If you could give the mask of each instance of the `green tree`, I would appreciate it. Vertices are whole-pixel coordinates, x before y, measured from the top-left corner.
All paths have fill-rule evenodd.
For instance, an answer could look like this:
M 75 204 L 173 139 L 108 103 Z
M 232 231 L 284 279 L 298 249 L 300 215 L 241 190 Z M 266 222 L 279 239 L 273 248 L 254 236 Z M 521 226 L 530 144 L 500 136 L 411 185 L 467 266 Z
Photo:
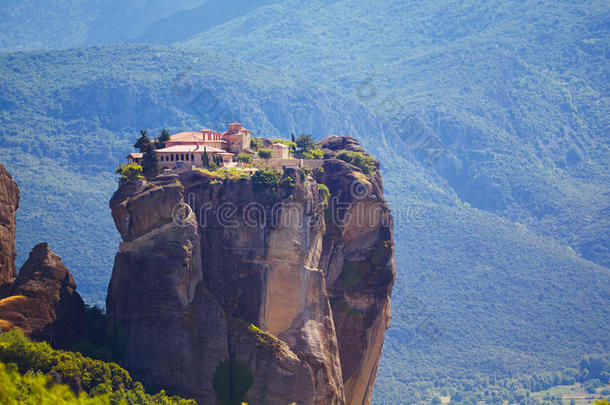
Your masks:
M 169 141 L 170 139 L 170 133 L 164 127 L 161 132 L 161 134 L 157 139 L 155 143 L 155 147 L 156 149 L 160 149 L 165 147 L 165 142 Z
M 204 152 L 202 156 L 202 164 L 204 168 L 209 168 L 210 166 L 210 161 L 209 157 L 207 153 L 207 149 L 204 145 Z
M 248 163 L 246 164 L 252 163 L 253 159 L 251 154 L 243 152 L 242 152 L 238 154 L 236 160 L 239 162 Z
M 151 141 L 149 137 L 147 135 L 147 130 L 140 130 L 140 132 L 141 136 L 137 139 L 133 147 L 139 149 L 140 153 L 144 153 L 144 151 L 148 145 L 151 145 Z
M 263 147 L 263 142 L 261 138 L 253 137 L 252 136 L 250 144 L 250 148 L 255 151 Z
M 262 148 L 258 150 L 258 154 L 260 158 L 267 160 L 271 158 L 272 154 L 272 153 L 271 149 L 266 148 Z
M 147 144 L 143 151 L 142 166 L 144 177 L 151 178 L 159 174 L 160 168 L 157 154 L 154 147 L 152 143 Z
M 296 144 L 298 148 L 302 151 L 309 151 L 309 150 L 314 148 L 315 142 L 314 137 L 310 134 L 301 134 L 296 140 Z

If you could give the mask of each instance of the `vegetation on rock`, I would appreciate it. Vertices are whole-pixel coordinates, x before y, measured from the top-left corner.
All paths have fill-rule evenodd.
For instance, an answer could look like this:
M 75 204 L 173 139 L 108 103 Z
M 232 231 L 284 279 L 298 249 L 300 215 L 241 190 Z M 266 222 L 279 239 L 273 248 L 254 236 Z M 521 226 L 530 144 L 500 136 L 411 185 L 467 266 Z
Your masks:
M 143 170 L 142 166 L 135 163 L 130 163 L 128 164 L 121 164 L 114 172 L 120 176 L 119 180 L 122 183 L 126 181 L 140 179 L 145 179 L 142 175 Z
M 0 365 L 0 397 L 15 395 L 12 400 L 35 404 L 57 399 L 66 403 L 78 403 L 74 394 L 66 387 L 48 385 L 49 379 L 66 383 L 86 403 L 91 399 L 98 403 L 117 404 L 121 403 L 134 404 L 168 404 L 193 405 L 195 402 L 175 397 L 169 397 L 162 391 L 154 395 L 146 393 L 142 384 L 131 379 L 129 373 L 114 363 L 109 363 L 85 357 L 79 353 L 52 349 L 48 344 L 31 342 L 18 329 L 0 335 L 0 362 L 9 366 Z
M 345 151 L 341 151 L 337 156 L 337 158 L 342 160 L 355 166 L 361 169 L 365 174 L 369 175 L 375 173 L 377 167 L 375 159 L 371 156 L 365 155 L 361 152 Z

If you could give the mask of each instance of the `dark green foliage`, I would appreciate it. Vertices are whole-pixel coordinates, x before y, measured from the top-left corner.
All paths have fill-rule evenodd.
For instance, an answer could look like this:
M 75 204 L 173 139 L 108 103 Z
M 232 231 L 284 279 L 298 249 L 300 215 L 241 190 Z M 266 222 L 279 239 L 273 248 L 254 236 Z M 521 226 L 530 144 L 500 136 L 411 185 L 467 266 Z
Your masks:
M 158 157 L 153 144 L 150 143 L 144 146 L 142 161 L 142 171 L 143 175 L 147 178 L 153 178 L 159 174 L 160 168 L 159 164 Z
M 147 135 L 147 130 L 140 130 L 140 132 L 141 136 L 137 139 L 133 147 L 139 149 L 140 153 L 144 153 L 147 148 L 152 144 L 150 139 Z
M 295 181 L 292 177 L 288 176 L 285 176 L 287 177 L 282 178 L 280 182 L 280 187 L 289 193 L 292 192 L 296 184 L 295 185 Z
M 141 383 L 132 380 L 129 373 L 114 363 L 109 363 L 85 357 L 81 353 L 65 351 L 53 350 L 47 343 L 35 343 L 30 341 L 18 330 L 0 334 L 0 363 L 12 363 L 16 365 L 20 373 L 39 373 L 46 374 L 52 373 L 60 375 L 63 381 L 71 381 L 79 384 L 86 393 L 93 397 L 102 396 L 108 396 L 110 403 L 115 404 L 124 401 L 131 404 L 154 404 L 158 403 L 169 404 L 193 404 L 193 402 L 174 397 L 168 398 L 163 391 L 155 395 L 150 395 L 145 392 Z
M 302 151 L 307 151 L 313 148 L 315 144 L 315 140 L 311 134 L 301 134 L 296 140 L 296 146 Z
M 260 148 L 259 150 L 258 148 L 258 153 L 259 157 L 266 160 L 271 158 L 272 157 L 272 153 L 271 149 L 265 148 Z
M 239 405 L 243 402 L 247 402 L 246 395 L 253 383 L 253 376 L 247 365 L 237 361 L 231 361 L 227 359 L 218 365 L 214 374 L 212 383 L 215 391 L 218 402 L 223 405 Z
M 207 152 L 207 149 L 204 145 L 204 152 L 202 155 L 202 164 L 204 168 L 210 168 L 210 160 L 209 156 Z
M 280 180 L 281 174 L 277 170 L 271 169 L 258 169 L 252 176 L 252 184 L 255 191 L 260 192 L 266 190 L 271 190 L 276 188 Z
M 361 169 L 364 173 L 369 175 L 375 173 L 377 167 L 375 159 L 372 157 L 364 154 L 360 152 L 346 151 L 341 151 L 337 156 L 337 158 L 342 160 L 355 166 Z
M 236 159 L 238 162 L 249 163 L 247 164 L 252 163 L 253 159 L 251 154 L 243 152 L 238 154 Z
M 165 147 L 165 142 L 169 141 L 170 139 L 170 133 L 167 129 L 163 128 L 160 135 L 154 143 L 155 149 L 160 149 Z
M 255 137 L 251 137 L 250 146 L 251 149 L 255 151 L 256 151 L 263 147 L 263 142 L 261 138 Z

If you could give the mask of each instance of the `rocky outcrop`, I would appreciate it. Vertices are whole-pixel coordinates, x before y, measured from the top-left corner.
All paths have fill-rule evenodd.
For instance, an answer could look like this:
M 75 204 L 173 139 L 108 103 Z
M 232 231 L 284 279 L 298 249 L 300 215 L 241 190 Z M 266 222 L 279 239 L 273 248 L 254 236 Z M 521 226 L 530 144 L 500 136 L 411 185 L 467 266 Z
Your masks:
M 0 163 L 0 299 L 3 290 L 2 285 L 10 281 L 16 277 L 15 259 L 17 254 L 15 241 L 16 225 L 16 211 L 18 207 L 20 197 L 19 188 L 5 168 Z
M 390 212 L 384 199 L 379 175 L 367 176 L 358 169 L 340 160 L 328 158 L 315 172 L 286 168 L 279 178 L 188 169 L 176 175 L 164 175 L 151 182 L 128 182 L 121 185 L 110 202 L 113 218 L 123 240 L 117 255 L 107 298 L 109 330 L 123 348 L 123 364 L 140 380 L 197 399 L 200 404 L 220 402 L 231 403 L 245 398 L 251 403 L 278 404 L 369 404 L 384 336 L 389 323 L 390 294 L 394 279 L 392 228 Z M 326 145 L 329 152 L 336 153 L 344 142 Z M 328 196 L 320 185 L 325 184 L 331 192 Z
M 80 323 L 84 307 L 84 303 L 76 291 L 76 285 L 72 276 L 57 254 L 52 251 L 45 242 L 35 246 L 20 271 L 12 286 L 10 296 L 0 300 L 0 327 L 5 330 L 17 327 L 23 330 L 25 334 L 36 340 L 46 340 L 56 347 L 68 347 L 77 341 L 80 331 Z
M 0 164 L 0 330 L 19 328 L 27 335 L 36 340 L 46 340 L 56 347 L 67 347 L 75 343 L 80 333 L 80 324 L 84 308 L 83 301 L 75 290 L 76 286 L 73 277 L 62 262 L 59 256 L 52 252 L 45 242 L 34 247 L 29 256 L 17 275 L 15 268 L 16 247 L 15 242 L 16 221 L 15 217 L 20 195 L 18 187 L 4 167 Z

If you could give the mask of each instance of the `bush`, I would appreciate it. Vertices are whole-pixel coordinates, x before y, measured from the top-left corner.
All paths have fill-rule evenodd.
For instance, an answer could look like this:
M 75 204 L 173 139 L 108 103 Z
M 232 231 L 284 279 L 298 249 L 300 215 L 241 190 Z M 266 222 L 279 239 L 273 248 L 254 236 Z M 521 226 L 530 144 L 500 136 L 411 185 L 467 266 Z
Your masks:
M 271 158 L 272 154 L 272 153 L 271 149 L 266 148 L 262 148 L 258 150 L 258 153 L 259 157 L 266 160 Z
M 272 189 L 276 188 L 279 182 L 280 178 L 280 173 L 275 170 L 271 169 L 258 169 L 252 176 L 252 183 L 255 191 L 262 191 L 266 189 Z
M 323 159 L 324 157 L 323 151 L 318 147 L 308 150 L 304 151 L 300 154 L 302 159 Z
M 248 153 L 242 152 L 238 154 L 236 160 L 239 162 L 248 163 L 252 163 L 253 160 L 252 155 L 251 155 Z
M 328 200 L 330 196 L 330 192 L 327 186 L 323 184 L 318 184 L 318 190 L 320 195 L 323 199 L 325 207 L 327 204 L 328 206 Z
M 126 181 L 138 179 L 143 179 L 142 173 L 143 167 L 135 163 L 130 163 L 128 164 L 121 164 L 115 171 L 116 174 L 120 175 L 120 182 L 122 183 Z
M 296 184 L 294 179 L 292 177 L 288 176 L 287 176 L 280 181 L 280 186 L 284 189 L 291 192 L 294 188 Z
M 341 151 L 337 156 L 337 158 L 342 160 L 357 167 L 361 169 L 364 173 L 369 175 L 375 173 L 377 167 L 375 159 L 372 157 L 364 154 L 360 152 L 348 151 Z
M 251 149 L 256 151 L 261 148 L 262 148 L 263 144 L 262 138 L 252 137 L 250 143 L 250 147 Z

